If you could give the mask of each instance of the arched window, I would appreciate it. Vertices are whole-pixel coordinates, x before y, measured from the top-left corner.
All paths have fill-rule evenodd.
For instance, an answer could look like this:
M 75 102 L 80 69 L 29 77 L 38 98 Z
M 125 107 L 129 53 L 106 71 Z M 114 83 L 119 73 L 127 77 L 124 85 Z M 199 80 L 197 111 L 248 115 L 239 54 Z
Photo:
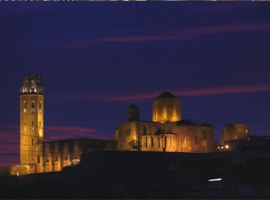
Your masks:
M 38 107 L 40 113 L 42 110 L 42 102 L 40 101 Z
M 27 102 L 25 100 L 23 103 L 24 113 L 27 112 Z
M 31 104 L 31 111 L 34 112 L 35 112 L 35 101 L 32 101 Z

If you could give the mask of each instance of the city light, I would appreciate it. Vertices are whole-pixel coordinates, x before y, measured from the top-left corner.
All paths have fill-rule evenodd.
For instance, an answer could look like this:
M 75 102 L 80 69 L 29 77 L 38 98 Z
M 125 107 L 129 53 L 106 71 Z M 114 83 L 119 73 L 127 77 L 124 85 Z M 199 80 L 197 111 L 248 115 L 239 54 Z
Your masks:
M 208 182 L 213 182 L 222 181 L 222 178 L 215 178 L 211 179 L 208 179 Z

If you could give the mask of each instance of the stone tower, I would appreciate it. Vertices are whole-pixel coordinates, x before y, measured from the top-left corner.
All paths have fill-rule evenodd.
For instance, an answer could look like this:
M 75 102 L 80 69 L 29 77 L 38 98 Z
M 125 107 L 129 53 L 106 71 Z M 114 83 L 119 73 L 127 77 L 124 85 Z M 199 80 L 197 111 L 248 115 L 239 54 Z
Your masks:
M 152 120 L 155 122 L 165 123 L 166 122 L 171 122 L 180 121 L 181 119 L 181 104 L 180 99 L 175 96 L 169 92 L 165 92 L 161 94 L 153 100 L 153 111 Z
M 44 89 L 41 85 L 41 79 L 40 75 L 31 76 L 25 75 L 23 79 L 23 84 L 20 90 L 20 165 L 29 165 L 31 171 L 35 171 L 35 167 L 38 160 L 38 154 L 40 154 L 42 150 L 43 137 L 44 115 Z
M 139 121 L 139 107 L 137 105 L 131 104 L 128 108 L 128 121 Z

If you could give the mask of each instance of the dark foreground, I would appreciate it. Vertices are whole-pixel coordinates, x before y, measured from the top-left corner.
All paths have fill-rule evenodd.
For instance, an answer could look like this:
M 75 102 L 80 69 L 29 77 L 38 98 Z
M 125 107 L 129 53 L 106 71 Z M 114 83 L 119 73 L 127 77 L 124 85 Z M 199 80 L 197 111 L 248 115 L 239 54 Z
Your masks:
M 201 154 L 181 153 L 147 152 L 93 152 L 82 156 L 81 163 L 77 166 L 65 168 L 64 172 L 40 174 L 35 174 L 16 177 L 0 177 L 0 198 L 57 198 L 85 198 L 89 199 L 98 198 L 107 198 L 111 199 L 116 198 L 182 198 L 270 198 L 270 154 L 268 149 L 255 149 L 241 148 L 234 152 Z

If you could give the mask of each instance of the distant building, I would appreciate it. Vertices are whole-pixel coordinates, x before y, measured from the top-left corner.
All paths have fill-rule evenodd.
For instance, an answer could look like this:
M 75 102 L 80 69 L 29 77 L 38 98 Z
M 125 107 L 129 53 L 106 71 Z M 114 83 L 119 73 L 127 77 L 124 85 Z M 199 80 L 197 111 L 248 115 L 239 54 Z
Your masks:
M 221 141 L 217 148 L 222 151 L 227 150 L 225 151 L 230 150 L 228 151 L 235 149 L 237 146 L 242 145 L 247 145 L 249 140 L 251 137 L 251 126 L 250 126 L 246 124 L 226 124 L 222 130 L 221 137 Z
M 249 125 L 245 124 L 228 124 L 226 125 L 225 125 L 222 131 L 222 143 L 225 143 L 232 140 L 237 140 L 246 139 L 250 137 L 251 135 L 251 127 Z
M 153 151 L 176 152 L 196 152 L 201 153 L 206 152 L 210 152 L 214 150 L 214 129 L 212 125 L 204 123 L 205 124 L 197 124 L 189 120 L 181 120 L 181 103 L 179 98 L 168 92 L 164 92 L 153 100 L 153 110 L 152 121 L 143 121 L 139 119 L 139 108 L 132 104 L 128 109 L 128 121 L 121 123 L 115 132 L 115 138 L 118 143 L 118 150 L 143 151 Z

